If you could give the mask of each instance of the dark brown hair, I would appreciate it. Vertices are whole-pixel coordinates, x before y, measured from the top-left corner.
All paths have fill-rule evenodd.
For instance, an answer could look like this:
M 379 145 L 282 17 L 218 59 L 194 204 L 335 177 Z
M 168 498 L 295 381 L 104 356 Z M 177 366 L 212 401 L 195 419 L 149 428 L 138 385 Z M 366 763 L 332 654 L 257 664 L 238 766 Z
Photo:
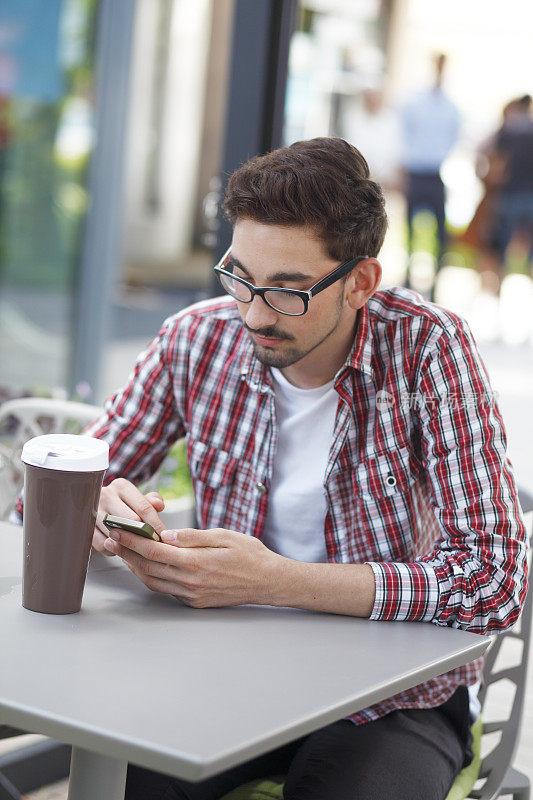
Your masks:
M 233 225 L 240 219 L 247 219 L 267 224 L 286 226 L 308 225 L 315 228 L 330 257 L 342 261 L 358 255 L 377 256 L 382 245 L 387 226 L 383 195 L 380 186 L 369 178 L 368 164 L 359 151 L 345 140 L 338 138 L 316 138 L 298 142 L 251 159 L 233 173 L 228 184 L 224 205 L 225 214 Z

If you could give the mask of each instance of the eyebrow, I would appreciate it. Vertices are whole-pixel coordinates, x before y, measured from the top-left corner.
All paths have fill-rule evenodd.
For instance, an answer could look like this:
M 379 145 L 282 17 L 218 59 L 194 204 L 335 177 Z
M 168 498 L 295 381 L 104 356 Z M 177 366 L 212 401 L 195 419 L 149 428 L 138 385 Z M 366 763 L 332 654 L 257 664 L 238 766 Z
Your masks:
M 295 282 L 316 280 L 315 276 L 310 275 L 300 272 L 288 272 L 280 271 L 270 276 L 267 280 L 269 282 Z M 245 273 L 249 278 L 253 277 L 248 269 L 236 258 L 230 254 L 229 261 Z

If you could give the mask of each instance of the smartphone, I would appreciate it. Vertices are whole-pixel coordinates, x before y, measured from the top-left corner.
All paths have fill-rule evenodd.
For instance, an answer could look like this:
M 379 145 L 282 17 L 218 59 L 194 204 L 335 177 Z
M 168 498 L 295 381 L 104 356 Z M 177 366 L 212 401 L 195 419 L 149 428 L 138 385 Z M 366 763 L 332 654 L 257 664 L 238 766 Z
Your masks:
M 161 540 L 160 536 L 150 524 L 143 522 L 106 514 L 103 518 L 103 524 L 110 529 L 122 529 L 149 539 L 160 542 Z

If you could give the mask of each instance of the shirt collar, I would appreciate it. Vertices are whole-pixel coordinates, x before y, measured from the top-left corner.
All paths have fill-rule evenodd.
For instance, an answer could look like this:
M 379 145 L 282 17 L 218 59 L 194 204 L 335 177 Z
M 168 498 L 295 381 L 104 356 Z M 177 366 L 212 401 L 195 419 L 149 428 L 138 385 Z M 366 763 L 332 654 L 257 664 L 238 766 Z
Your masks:
M 338 372 L 336 378 L 341 377 L 345 372 L 347 368 L 358 370 L 372 379 L 375 375 L 372 363 L 373 333 L 370 321 L 370 315 L 367 302 L 358 313 L 354 343 L 345 363 Z M 241 365 L 241 377 L 245 379 L 252 390 L 263 393 L 272 390 L 272 384 L 268 367 L 262 364 L 256 357 L 250 337 L 245 334 L 244 341 L 244 350 Z
M 250 336 L 249 336 L 245 330 L 243 340 L 244 346 L 244 350 L 241 362 L 241 375 L 242 379 L 246 380 L 251 390 L 263 393 L 273 390 L 270 376 L 270 372 L 267 366 L 262 364 L 256 356 Z
M 373 332 L 370 319 L 370 314 L 367 301 L 358 313 L 355 337 L 353 346 L 347 359 L 344 366 L 358 370 L 370 378 L 374 378 L 374 370 L 372 365 L 373 343 Z

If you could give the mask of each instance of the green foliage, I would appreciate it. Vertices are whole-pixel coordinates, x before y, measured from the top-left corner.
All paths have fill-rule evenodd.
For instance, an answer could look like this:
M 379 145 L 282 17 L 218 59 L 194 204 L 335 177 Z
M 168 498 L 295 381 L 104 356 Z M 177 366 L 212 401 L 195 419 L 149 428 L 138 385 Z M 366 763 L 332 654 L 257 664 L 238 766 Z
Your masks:
M 412 246 L 413 252 L 423 251 L 431 254 L 436 258 L 438 250 L 437 229 L 437 223 L 433 213 L 426 211 L 421 211 L 415 214 L 413 221 L 413 225 Z M 406 237 L 407 235 L 407 224 L 406 226 Z
M 160 473 L 160 482 L 158 490 L 165 500 L 192 496 L 193 492 L 191 480 L 186 458 L 186 447 L 185 440 L 181 440 L 174 444 L 164 461 Z

